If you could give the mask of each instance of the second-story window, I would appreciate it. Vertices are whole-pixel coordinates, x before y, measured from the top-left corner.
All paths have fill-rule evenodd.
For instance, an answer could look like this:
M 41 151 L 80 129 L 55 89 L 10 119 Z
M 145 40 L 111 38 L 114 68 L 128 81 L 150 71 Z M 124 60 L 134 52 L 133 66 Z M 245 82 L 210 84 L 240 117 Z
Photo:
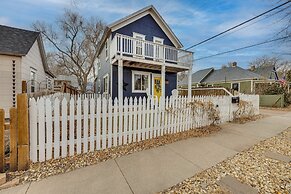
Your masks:
M 144 43 L 143 43 L 145 39 L 145 35 L 133 32 L 133 37 L 135 38 L 134 43 L 134 54 L 137 56 L 143 56 L 144 54 Z
M 36 87 L 36 69 L 32 68 L 30 70 L 30 92 L 33 93 L 37 91 L 35 91 Z
M 162 60 L 164 56 L 163 49 L 163 45 L 164 39 L 156 37 L 155 38 L 154 36 L 153 41 L 155 44 L 154 58 L 159 61 L 160 60 Z
M 108 38 L 105 43 L 105 55 L 107 61 L 108 59 Z
M 109 78 L 108 74 L 104 76 L 103 79 L 103 85 L 104 83 L 103 88 L 103 93 L 104 93 L 108 94 L 109 86 Z

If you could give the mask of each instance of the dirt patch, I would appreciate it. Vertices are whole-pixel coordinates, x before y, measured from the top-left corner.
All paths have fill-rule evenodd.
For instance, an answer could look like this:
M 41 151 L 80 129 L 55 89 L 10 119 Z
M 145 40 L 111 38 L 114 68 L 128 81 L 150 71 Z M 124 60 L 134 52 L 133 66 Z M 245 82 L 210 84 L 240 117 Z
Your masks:
M 233 123 L 244 124 L 251 121 L 256 121 L 256 120 L 264 118 L 265 116 L 260 114 L 260 115 L 249 116 L 245 116 L 238 118 L 236 118 L 232 121 L 230 122 Z

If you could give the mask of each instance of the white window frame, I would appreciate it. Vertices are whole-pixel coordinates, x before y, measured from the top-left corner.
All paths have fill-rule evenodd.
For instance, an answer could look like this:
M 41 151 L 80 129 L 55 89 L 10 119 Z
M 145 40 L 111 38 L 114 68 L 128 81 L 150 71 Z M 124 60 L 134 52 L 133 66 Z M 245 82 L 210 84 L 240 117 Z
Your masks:
M 34 91 L 32 92 L 36 92 L 36 86 L 37 74 L 37 70 L 34 68 L 30 67 L 30 92 L 32 91 L 32 87 L 34 87 Z M 31 74 L 34 73 L 34 81 L 33 83 L 32 79 L 33 81 L 32 76 Z
M 134 39 L 133 49 L 135 58 L 136 57 L 140 57 L 144 58 L 145 52 L 144 44 L 143 41 L 145 41 L 145 37 L 146 35 L 134 32 L 133 33 L 133 37 L 135 40 Z M 142 43 L 141 50 L 142 48 L 142 54 L 140 55 L 136 55 L 136 41 L 137 41 L 136 39 L 138 39 L 137 36 L 141 37 Z
M 159 57 L 158 59 L 157 56 L 160 52 L 160 55 L 162 55 L 162 58 L 164 58 L 163 50 L 164 50 L 162 46 L 164 43 L 164 39 L 157 37 L 154 36 L 153 38 L 154 46 L 155 44 L 154 49 L 154 58 L 159 61 L 160 60 L 162 59 Z M 158 41 L 162 43 L 160 43 L 156 42 Z M 159 47 L 156 46 L 160 45 L 159 46 Z
M 162 44 L 163 46 L 164 42 L 164 39 L 157 37 L 154 36 L 153 38 L 153 42 L 157 44 Z M 159 41 L 163 43 L 158 43 L 155 41 Z
M 150 72 L 138 71 L 132 71 L 132 93 L 147 93 L 150 88 L 150 74 L 151 74 Z M 135 90 L 135 78 L 134 80 L 135 75 L 147 75 L 148 77 L 148 88 L 144 90 Z
M 240 82 L 231 82 L 231 89 L 233 89 L 233 84 L 238 84 L 238 91 L 236 92 L 240 92 Z
M 103 76 L 103 93 L 108 94 L 109 90 L 109 74 L 105 74 L 107 75 Z M 107 82 L 106 84 L 105 80 L 106 78 Z
M 108 46 L 108 38 L 105 43 L 105 55 L 106 61 L 108 61 L 109 55 L 109 54 L 108 51 L 109 53 L 108 49 L 109 51 Z

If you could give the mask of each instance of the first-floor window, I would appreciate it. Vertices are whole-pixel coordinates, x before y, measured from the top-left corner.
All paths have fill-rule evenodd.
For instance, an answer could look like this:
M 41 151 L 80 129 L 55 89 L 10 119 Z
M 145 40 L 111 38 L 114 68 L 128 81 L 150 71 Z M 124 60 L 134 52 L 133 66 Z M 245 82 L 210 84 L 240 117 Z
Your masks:
M 36 70 L 32 68 L 31 67 L 30 76 L 30 92 L 33 93 L 35 92 L 36 82 Z
M 109 83 L 109 78 L 108 74 L 104 76 L 103 79 L 103 84 L 104 82 L 103 89 L 103 93 L 108 93 Z
M 239 91 L 239 83 L 232 83 L 232 89 L 236 91 Z
M 133 92 L 147 92 L 147 90 L 149 87 L 149 73 L 143 72 L 133 72 Z
M 51 80 L 48 76 L 46 79 L 47 85 L 47 89 L 52 89 L 52 85 Z

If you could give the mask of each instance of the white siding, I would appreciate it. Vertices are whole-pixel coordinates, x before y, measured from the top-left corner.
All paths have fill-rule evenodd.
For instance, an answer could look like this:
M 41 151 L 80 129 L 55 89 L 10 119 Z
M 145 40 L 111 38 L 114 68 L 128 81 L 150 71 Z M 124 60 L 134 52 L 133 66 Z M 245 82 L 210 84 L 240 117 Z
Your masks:
M 37 80 L 36 87 L 36 91 L 40 90 L 39 89 L 39 83 L 41 83 L 40 87 L 43 89 L 46 87 L 46 76 L 43 65 L 40 52 L 40 51 L 37 40 L 35 42 L 29 51 L 27 55 L 22 58 L 21 75 L 21 80 L 26 80 L 28 83 L 28 88 L 27 86 L 28 92 L 30 91 L 29 82 L 28 82 L 30 79 L 30 69 L 33 68 L 37 70 L 36 73 L 36 82 Z
M 12 68 L 13 60 L 15 60 L 16 68 L 16 84 L 15 91 L 16 89 L 16 94 L 21 92 L 21 81 L 19 81 L 21 76 L 21 70 L 20 65 L 21 61 L 21 57 L 12 56 L 0 55 L 0 108 L 3 108 L 5 111 L 5 116 L 8 117 L 9 115 L 9 108 L 13 106 L 13 93 Z

